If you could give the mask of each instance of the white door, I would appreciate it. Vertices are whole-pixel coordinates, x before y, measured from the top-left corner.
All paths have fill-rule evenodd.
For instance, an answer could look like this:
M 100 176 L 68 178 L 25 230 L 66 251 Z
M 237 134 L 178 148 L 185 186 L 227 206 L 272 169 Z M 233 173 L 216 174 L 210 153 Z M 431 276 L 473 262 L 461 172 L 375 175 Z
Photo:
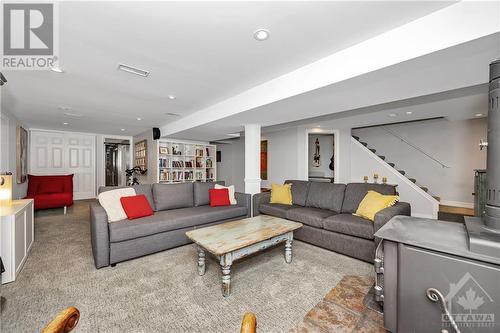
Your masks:
M 31 130 L 31 146 L 30 173 L 36 175 L 51 175 L 74 174 L 73 183 L 73 194 L 75 200 L 93 198 L 95 197 L 95 135 L 81 133 L 61 132 L 57 132 L 37 130 Z

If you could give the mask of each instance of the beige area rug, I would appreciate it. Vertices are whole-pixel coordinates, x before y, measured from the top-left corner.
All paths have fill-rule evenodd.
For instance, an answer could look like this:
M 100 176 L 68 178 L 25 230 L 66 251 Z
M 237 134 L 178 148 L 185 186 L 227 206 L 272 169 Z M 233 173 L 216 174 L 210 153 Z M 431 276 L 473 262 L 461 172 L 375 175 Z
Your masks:
M 285 332 L 297 325 L 313 306 L 346 275 L 372 275 L 372 265 L 298 241 L 294 242 L 294 258 L 291 264 L 285 264 L 282 245 L 235 263 L 232 268 L 232 295 L 226 299 L 222 297 L 220 287 L 220 269 L 214 259 L 207 259 L 207 273 L 203 276 L 197 276 L 196 253 L 194 245 L 185 246 L 121 263 L 113 268 L 109 267 L 97 270 L 93 262 L 90 242 L 88 202 L 78 202 L 65 217 L 60 210 L 51 210 L 37 213 L 35 221 L 35 243 L 23 270 L 16 281 L 1 287 L 1 292 L 5 299 L 0 319 L 0 332 L 39 332 L 57 312 L 69 306 L 76 306 L 81 312 L 80 322 L 74 332 L 238 332 L 242 316 L 247 311 L 253 311 L 258 317 L 258 332 Z

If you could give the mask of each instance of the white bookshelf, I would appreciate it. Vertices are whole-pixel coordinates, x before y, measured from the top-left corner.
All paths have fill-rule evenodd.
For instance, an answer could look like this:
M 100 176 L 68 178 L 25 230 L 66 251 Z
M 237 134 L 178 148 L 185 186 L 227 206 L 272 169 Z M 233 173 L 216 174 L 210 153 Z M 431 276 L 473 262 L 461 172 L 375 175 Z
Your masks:
M 160 183 L 174 183 L 200 181 L 216 181 L 216 145 L 211 145 L 169 140 L 157 140 L 157 163 L 158 167 L 157 180 Z

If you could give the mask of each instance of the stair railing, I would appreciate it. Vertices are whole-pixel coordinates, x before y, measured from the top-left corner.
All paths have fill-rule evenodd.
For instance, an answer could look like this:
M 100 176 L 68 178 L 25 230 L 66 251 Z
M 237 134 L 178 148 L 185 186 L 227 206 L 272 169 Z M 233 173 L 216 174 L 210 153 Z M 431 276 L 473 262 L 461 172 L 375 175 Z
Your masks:
M 398 134 L 388 128 L 384 126 L 380 127 L 388 133 L 399 139 L 403 142 L 410 146 L 432 160 L 437 163 L 443 168 L 452 168 L 441 161 L 437 159 L 425 151 L 425 150 L 410 142 Z

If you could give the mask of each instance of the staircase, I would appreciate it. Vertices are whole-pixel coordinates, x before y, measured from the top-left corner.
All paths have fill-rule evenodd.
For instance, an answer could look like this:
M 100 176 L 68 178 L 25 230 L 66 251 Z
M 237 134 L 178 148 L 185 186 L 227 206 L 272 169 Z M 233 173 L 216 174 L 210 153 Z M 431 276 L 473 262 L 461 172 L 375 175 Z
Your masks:
M 423 186 L 420 185 L 415 178 L 413 178 L 406 174 L 406 171 L 402 170 L 397 167 L 395 163 L 386 161 L 386 157 L 378 154 L 376 153 L 376 149 L 370 148 L 366 142 L 362 142 L 358 136 L 352 135 L 352 137 L 368 149 L 386 163 L 393 168 L 402 175 L 403 175 L 419 187 L 424 191 L 428 193 L 429 193 L 429 189 L 427 187 Z M 436 196 L 432 196 L 435 200 L 440 201 L 440 197 Z

